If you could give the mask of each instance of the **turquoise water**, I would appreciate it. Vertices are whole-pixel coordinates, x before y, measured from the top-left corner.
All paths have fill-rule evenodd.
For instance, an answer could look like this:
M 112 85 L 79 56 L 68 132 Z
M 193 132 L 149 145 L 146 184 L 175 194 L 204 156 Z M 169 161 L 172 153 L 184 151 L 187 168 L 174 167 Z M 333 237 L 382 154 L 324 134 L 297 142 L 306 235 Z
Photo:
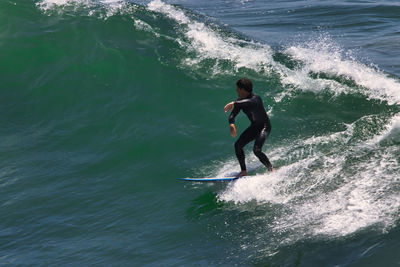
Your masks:
M 0 265 L 205 266 L 389 266 L 399 265 L 400 151 L 400 123 L 399 6 L 396 1 L 373 2 L 367 1 L 167 1 L 19 0 L 0 1 L 0 218 Z M 253 81 L 256 93 L 262 97 L 272 122 L 272 132 L 263 148 L 278 171 L 271 174 L 262 167 L 248 146 L 245 154 L 252 176 L 233 183 L 198 184 L 179 181 L 177 177 L 200 177 L 227 176 L 239 171 L 223 106 L 236 98 L 235 80 L 246 76 Z M 248 120 L 242 113 L 236 121 L 239 133 L 247 127 Z

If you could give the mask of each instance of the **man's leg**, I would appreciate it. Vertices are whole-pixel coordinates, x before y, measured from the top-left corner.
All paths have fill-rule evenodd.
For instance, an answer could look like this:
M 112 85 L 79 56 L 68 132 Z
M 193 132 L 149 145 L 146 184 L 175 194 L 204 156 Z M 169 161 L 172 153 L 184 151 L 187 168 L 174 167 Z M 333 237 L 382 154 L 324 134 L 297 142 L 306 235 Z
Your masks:
M 273 167 L 268 158 L 262 151 L 262 147 L 264 144 L 264 143 L 270 132 L 270 129 L 264 127 L 259 133 L 256 137 L 253 149 L 254 154 L 258 157 L 261 162 L 266 166 L 269 171 L 273 171 Z
M 241 173 L 246 172 L 245 155 L 243 149 L 243 147 L 253 140 L 254 140 L 256 133 L 257 133 L 254 128 L 250 126 L 241 134 L 239 138 L 235 143 L 235 152 L 241 168 Z

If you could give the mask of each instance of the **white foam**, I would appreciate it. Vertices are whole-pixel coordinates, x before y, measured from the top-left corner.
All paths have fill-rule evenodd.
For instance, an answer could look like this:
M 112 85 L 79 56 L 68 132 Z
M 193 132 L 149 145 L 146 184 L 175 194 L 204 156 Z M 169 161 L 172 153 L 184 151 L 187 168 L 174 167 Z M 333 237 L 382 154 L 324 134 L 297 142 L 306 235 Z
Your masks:
M 390 104 L 400 104 L 400 84 L 398 80 L 389 77 L 377 68 L 359 63 L 348 53 L 344 55 L 343 50 L 331 40 L 325 36 L 311 42 L 287 48 L 285 52 L 289 54 L 295 59 L 305 63 L 302 67 L 302 71 L 307 73 L 311 72 L 328 74 L 334 76 L 338 76 L 345 77 L 354 82 L 359 86 L 366 89 L 357 89 L 362 93 L 373 99 L 386 101 Z
M 252 42 L 245 42 L 238 39 L 222 36 L 208 27 L 203 23 L 192 20 L 182 11 L 170 5 L 166 4 L 159 0 L 154 0 L 148 4 L 148 10 L 157 11 L 174 20 L 181 25 L 185 36 L 190 42 L 179 41 L 179 43 L 187 50 L 196 52 L 197 56 L 194 58 L 186 58 L 185 64 L 194 65 L 205 59 L 230 60 L 235 63 L 235 70 L 245 67 L 258 70 L 263 69 L 267 71 L 272 59 L 272 52 L 270 46 Z
M 387 123 L 382 132 L 370 137 L 366 142 L 353 143 L 352 137 L 355 131 L 359 132 L 363 126 L 362 122 L 367 122 L 370 118 L 365 118 L 347 126 L 343 132 L 334 133 L 330 135 L 313 137 L 283 146 L 266 154 L 273 155 L 272 161 L 288 158 L 288 156 L 304 149 L 309 152 L 294 157 L 290 163 L 274 172 L 250 178 L 239 180 L 218 194 L 220 201 L 231 201 L 235 203 L 246 203 L 250 201 L 265 202 L 284 207 L 285 212 L 275 214 L 274 224 L 267 226 L 277 233 L 283 231 L 290 232 L 290 236 L 286 238 L 285 242 L 295 242 L 307 235 L 320 236 L 343 236 L 348 235 L 366 227 L 375 226 L 382 229 L 393 226 L 395 221 L 399 218 L 400 196 L 395 188 L 399 186 L 400 167 L 396 156 L 397 146 L 393 146 L 388 149 L 379 147 L 380 140 L 398 128 L 400 113 Z M 229 161 L 225 167 L 225 171 L 237 167 L 237 162 Z M 331 147 L 329 152 L 322 152 L 323 145 L 328 143 Z M 249 158 L 255 158 L 252 154 Z
M 100 14 L 100 17 L 106 19 L 116 14 L 121 13 L 123 14 L 132 12 L 132 8 L 135 8 L 135 5 L 129 3 L 123 0 L 42 0 L 38 2 L 37 1 L 36 6 L 40 8 L 42 11 L 47 12 L 55 10 L 55 11 L 60 12 L 67 8 L 71 8 L 75 11 L 81 8 L 87 10 L 90 16 L 94 15 L 99 8 L 103 8 L 106 14 Z
M 280 218 L 276 224 L 278 228 L 296 221 L 297 223 L 296 227 L 305 230 L 311 234 L 316 235 L 324 235 L 341 236 L 350 234 L 360 229 L 373 225 L 377 225 L 383 228 L 393 225 L 394 221 L 398 219 L 397 211 L 400 206 L 400 195 L 390 190 L 390 186 L 394 183 L 392 174 L 385 171 L 380 165 L 384 166 L 390 161 L 391 155 L 382 154 L 380 159 L 374 158 L 356 166 L 357 170 L 352 177 L 344 177 L 347 181 L 337 188 L 326 194 L 319 194 L 306 201 L 294 204 L 291 208 L 293 213 L 289 216 Z
M 386 144 L 393 144 L 391 143 L 399 144 L 400 142 L 400 113 L 392 117 L 392 118 L 389 123 L 386 127 L 384 132 L 376 137 L 373 141 L 373 143 Z
M 181 26 L 177 30 L 185 35 L 174 39 L 189 55 L 182 60 L 182 64 L 195 68 L 205 60 L 211 59 L 216 60 L 215 66 L 211 68 L 212 74 L 235 74 L 226 69 L 226 62 L 232 65 L 234 73 L 245 67 L 254 70 L 268 76 L 273 72 L 280 76 L 280 80 L 285 89 L 280 95 L 275 96 L 275 101 L 280 101 L 294 90 L 312 91 L 316 93 L 329 90 L 335 95 L 346 93 L 361 93 L 372 99 L 386 101 L 390 104 L 400 104 L 400 82 L 396 79 L 390 77 L 376 68 L 359 63 L 348 53 L 344 53 L 342 49 L 326 36 L 313 41 L 288 47 L 284 52 L 302 63 L 299 67 L 293 70 L 272 59 L 273 51 L 268 45 L 226 36 L 202 23 L 190 18 L 185 12 L 177 7 L 167 4 L 159 0 L 153 0 L 148 5 L 149 10 L 159 12 L 175 21 Z M 91 8 L 101 6 L 106 8 L 105 19 L 119 12 L 125 12 L 129 10 L 128 3 L 122 0 L 41 0 L 36 5 L 45 11 L 71 5 L 77 7 L 81 6 Z M 348 86 L 333 79 L 310 76 L 310 72 L 317 74 L 323 73 L 337 77 L 344 77 L 357 84 L 356 88 Z M 140 30 L 153 31 L 150 27 L 134 18 L 135 27 Z M 156 34 L 157 38 L 162 35 Z M 92 9 L 91 14 L 95 13 Z
M 36 4 L 41 10 L 46 11 L 53 9 L 57 7 L 65 6 L 70 5 L 81 5 L 88 6 L 92 5 L 92 1 L 88 0 L 42 0 L 36 3 Z
M 154 0 L 147 5 L 150 10 L 159 12 L 181 24 L 181 29 L 188 41 L 181 40 L 177 41 L 186 49 L 196 53 L 196 57 L 187 57 L 184 63 L 193 67 L 206 59 L 216 59 L 217 63 L 213 70 L 215 74 L 227 72 L 218 67 L 219 61 L 227 60 L 234 63 L 234 72 L 243 67 L 270 75 L 271 71 L 279 74 L 283 85 L 288 87 L 287 89 L 294 87 L 301 90 L 319 92 L 329 89 L 335 95 L 346 93 L 361 93 L 372 99 L 386 101 L 390 104 L 400 104 L 400 84 L 398 80 L 390 77 L 376 68 L 359 63 L 348 53 L 344 58 L 342 49 L 328 38 L 324 37 L 308 43 L 291 46 L 284 51 L 303 64 L 296 69 L 292 70 L 272 59 L 272 49 L 268 45 L 252 42 L 248 42 L 238 39 L 225 37 L 203 23 L 190 19 L 182 10 L 158 0 Z M 356 84 L 358 88 L 350 87 L 335 80 L 310 76 L 310 71 L 317 74 L 323 73 L 337 77 L 345 77 Z M 291 91 L 287 90 L 275 98 L 278 102 Z
M 139 19 L 135 19 L 134 17 L 133 21 L 134 19 L 134 25 L 136 29 L 144 31 L 151 32 L 155 33 L 152 27 L 147 23 Z

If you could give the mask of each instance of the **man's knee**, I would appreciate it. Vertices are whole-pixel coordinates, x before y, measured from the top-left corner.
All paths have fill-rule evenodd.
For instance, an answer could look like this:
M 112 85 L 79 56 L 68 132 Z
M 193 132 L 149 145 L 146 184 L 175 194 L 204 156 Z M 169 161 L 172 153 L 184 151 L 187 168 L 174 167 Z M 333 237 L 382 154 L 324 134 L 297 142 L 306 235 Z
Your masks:
M 262 152 L 261 148 L 257 147 L 255 147 L 253 148 L 253 152 L 258 158 L 261 154 L 262 156 Z

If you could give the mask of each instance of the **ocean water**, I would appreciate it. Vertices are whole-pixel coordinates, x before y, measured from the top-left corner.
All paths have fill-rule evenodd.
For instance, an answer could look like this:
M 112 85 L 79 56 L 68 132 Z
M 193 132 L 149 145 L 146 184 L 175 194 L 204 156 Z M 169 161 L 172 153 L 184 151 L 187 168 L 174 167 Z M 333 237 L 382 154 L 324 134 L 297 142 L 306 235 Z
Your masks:
M 0 8 L 0 265 L 58 266 L 400 266 L 400 6 L 398 1 L 337 1 L 165 0 L 141 1 L 105 0 L 1 0 Z M 206 177 L 231 175 L 239 171 L 223 106 L 236 98 L 235 80 L 246 76 L 253 81 L 255 93 L 262 97 L 272 123 L 272 131 L 263 148 L 278 171 L 269 174 L 247 147 L 246 158 L 252 176 L 232 183 L 187 183 L 176 179 L 180 177 Z M 237 120 L 238 132 L 242 131 L 250 124 L 242 113 Z

